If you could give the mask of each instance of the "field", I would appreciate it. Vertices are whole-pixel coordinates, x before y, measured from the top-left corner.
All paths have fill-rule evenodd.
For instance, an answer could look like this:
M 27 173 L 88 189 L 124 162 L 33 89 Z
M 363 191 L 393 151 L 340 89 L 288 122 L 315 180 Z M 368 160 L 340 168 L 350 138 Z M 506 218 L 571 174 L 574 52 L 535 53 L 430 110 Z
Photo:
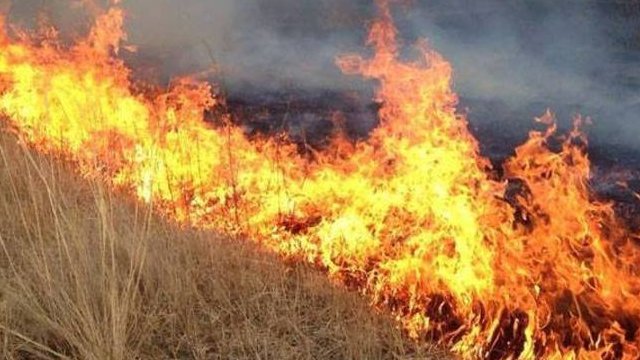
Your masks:
M 229 359 L 442 359 L 445 354 L 430 347 L 418 346 L 403 336 L 390 319 L 373 311 L 361 297 L 333 285 L 320 273 L 301 265 L 285 265 L 276 257 L 247 242 L 173 225 L 156 216 L 148 207 L 104 188 L 100 182 L 83 179 L 61 160 L 44 157 L 27 149 L 11 134 L 0 130 L 0 355 L 3 359 Z

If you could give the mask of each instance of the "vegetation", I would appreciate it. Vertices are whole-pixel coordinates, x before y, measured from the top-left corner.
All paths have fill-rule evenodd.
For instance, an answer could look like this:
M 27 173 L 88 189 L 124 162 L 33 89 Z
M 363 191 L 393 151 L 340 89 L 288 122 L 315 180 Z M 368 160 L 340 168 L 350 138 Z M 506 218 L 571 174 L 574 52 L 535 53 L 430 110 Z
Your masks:
M 0 357 L 8 359 L 42 358 L 105 359 L 244 359 L 380 359 L 436 358 L 444 356 L 432 348 L 419 346 L 404 337 L 389 319 L 373 313 L 359 296 L 333 286 L 319 273 L 300 265 L 286 266 L 274 256 L 246 242 L 229 239 L 213 233 L 181 228 L 155 216 L 149 208 L 103 188 L 100 182 L 81 179 L 65 164 L 34 153 L 20 145 L 14 136 L 0 130 Z

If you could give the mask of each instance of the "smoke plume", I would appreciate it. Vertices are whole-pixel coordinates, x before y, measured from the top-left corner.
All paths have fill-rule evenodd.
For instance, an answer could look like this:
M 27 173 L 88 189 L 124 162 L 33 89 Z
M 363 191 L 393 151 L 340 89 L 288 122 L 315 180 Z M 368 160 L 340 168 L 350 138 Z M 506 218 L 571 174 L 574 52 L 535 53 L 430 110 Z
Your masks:
M 472 123 L 493 123 L 506 128 L 529 123 L 532 118 L 551 106 L 567 121 L 577 112 L 595 119 L 592 134 L 596 141 L 615 145 L 634 146 L 640 136 L 640 127 L 637 114 L 640 109 L 640 6 L 636 0 L 621 2 L 540 0 L 534 1 L 415 0 L 406 6 L 396 6 L 396 17 L 407 45 L 423 36 L 454 65 L 456 89 L 469 109 Z M 129 40 L 140 49 L 130 60 L 158 79 L 212 70 L 211 79 L 219 82 L 233 96 L 277 93 L 291 91 L 316 93 L 351 90 L 366 91 L 372 85 L 342 74 L 334 64 L 336 55 L 347 52 L 366 52 L 364 45 L 367 25 L 375 13 L 375 4 L 368 0 L 242 0 L 124 0 L 123 5 L 128 11 Z M 71 36 L 80 32 L 89 22 L 76 2 L 57 0 L 15 0 L 9 10 L 10 22 L 23 26 L 35 26 L 41 14 Z

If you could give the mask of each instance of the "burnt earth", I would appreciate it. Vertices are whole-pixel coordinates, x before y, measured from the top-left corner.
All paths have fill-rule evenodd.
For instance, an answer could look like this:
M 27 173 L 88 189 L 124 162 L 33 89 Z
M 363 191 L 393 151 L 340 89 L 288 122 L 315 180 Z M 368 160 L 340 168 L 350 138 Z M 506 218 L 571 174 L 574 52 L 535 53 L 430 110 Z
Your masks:
M 227 105 L 234 121 L 243 127 L 248 136 L 266 136 L 284 133 L 302 148 L 322 148 L 328 145 L 327 140 L 336 128 L 340 127 L 352 139 L 364 139 L 378 123 L 376 112 L 380 105 L 368 101 L 366 95 L 356 93 L 326 91 L 314 93 L 272 93 L 244 96 L 230 96 Z M 536 103 L 515 107 L 496 100 L 472 99 L 462 98 L 460 108 L 467 116 L 471 131 L 479 141 L 482 154 L 490 159 L 499 172 L 501 162 L 514 154 L 514 149 L 527 139 L 529 131 L 543 128 L 532 120 L 550 108 L 556 113 L 560 133 L 569 130 L 577 114 L 598 114 L 598 109 L 591 109 L 576 105 Z M 597 123 L 586 128 L 589 138 L 588 152 L 593 165 L 592 187 L 598 199 L 615 201 L 617 213 L 635 230 L 640 231 L 640 197 L 635 194 L 640 193 L 640 150 L 617 143 Z

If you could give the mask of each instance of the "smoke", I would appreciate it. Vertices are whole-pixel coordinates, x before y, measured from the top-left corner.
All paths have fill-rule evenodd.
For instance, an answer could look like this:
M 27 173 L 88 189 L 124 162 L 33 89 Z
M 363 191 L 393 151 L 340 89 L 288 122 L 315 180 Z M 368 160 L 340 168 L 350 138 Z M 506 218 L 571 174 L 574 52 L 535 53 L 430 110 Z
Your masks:
M 530 123 L 532 117 L 551 107 L 567 119 L 577 112 L 593 117 L 595 140 L 614 144 L 635 145 L 640 135 L 637 113 L 640 109 L 640 10 L 635 0 L 608 2 L 592 0 L 540 0 L 536 1 L 466 0 L 413 0 L 410 5 L 397 7 L 396 17 L 407 45 L 421 37 L 427 37 L 433 46 L 453 63 L 455 71 L 455 87 L 470 109 L 472 121 L 479 123 L 497 122 L 507 127 Z M 315 93 L 350 90 L 365 91 L 372 86 L 360 79 L 344 76 L 334 64 L 336 55 L 347 52 L 366 52 L 364 45 L 367 25 L 376 12 L 372 0 L 123 0 L 123 6 L 128 9 L 127 25 L 131 43 L 140 47 L 132 61 L 161 79 L 215 69 L 212 79 L 219 82 L 232 94 L 258 94 L 293 91 Z M 14 2 L 10 17 L 17 22 L 33 24 L 34 14 L 45 12 L 53 22 L 73 33 L 72 19 L 82 19 L 77 9 L 69 12 L 69 0 L 20 0 Z M 482 105 L 486 101 L 499 102 L 503 111 L 498 111 Z
M 492 112 L 490 108 L 479 110 L 477 115 L 488 121 L 493 120 L 501 122 L 504 129 L 512 128 L 551 107 L 566 122 L 579 113 L 593 118 L 591 137 L 599 143 L 635 147 L 640 134 L 639 112 L 640 107 L 640 2 L 631 0 L 618 2 L 538 0 L 534 2 L 487 0 L 483 1 L 461 0 L 432 0 L 422 2 L 407 15 L 409 32 L 429 36 L 432 44 L 452 62 L 456 72 L 455 85 L 460 94 L 474 103 L 498 99 L 506 110 L 501 113 Z M 473 118 L 473 106 L 470 110 Z
M 302 1 L 282 0 L 248 0 L 240 1 L 224 0 L 220 1 L 192 0 L 178 2 L 169 0 L 130 0 L 124 4 L 130 11 L 129 30 L 131 41 L 141 46 L 141 53 L 152 54 L 165 64 L 161 72 L 166 74 L 185 73 L 198 69 L 216 68 L 218 73 L 218 78 L 230 92 L 255 92 L 291 90 L 331 90 L 362 86 L 361 82 L 344 77 L 334 63 L 335 57 L 340 53 L 361 48 L 366 30 L 366 24 L 373 14 L 370 6 L 359 5 L 358 1 L 346 2 L 339 0 Z

